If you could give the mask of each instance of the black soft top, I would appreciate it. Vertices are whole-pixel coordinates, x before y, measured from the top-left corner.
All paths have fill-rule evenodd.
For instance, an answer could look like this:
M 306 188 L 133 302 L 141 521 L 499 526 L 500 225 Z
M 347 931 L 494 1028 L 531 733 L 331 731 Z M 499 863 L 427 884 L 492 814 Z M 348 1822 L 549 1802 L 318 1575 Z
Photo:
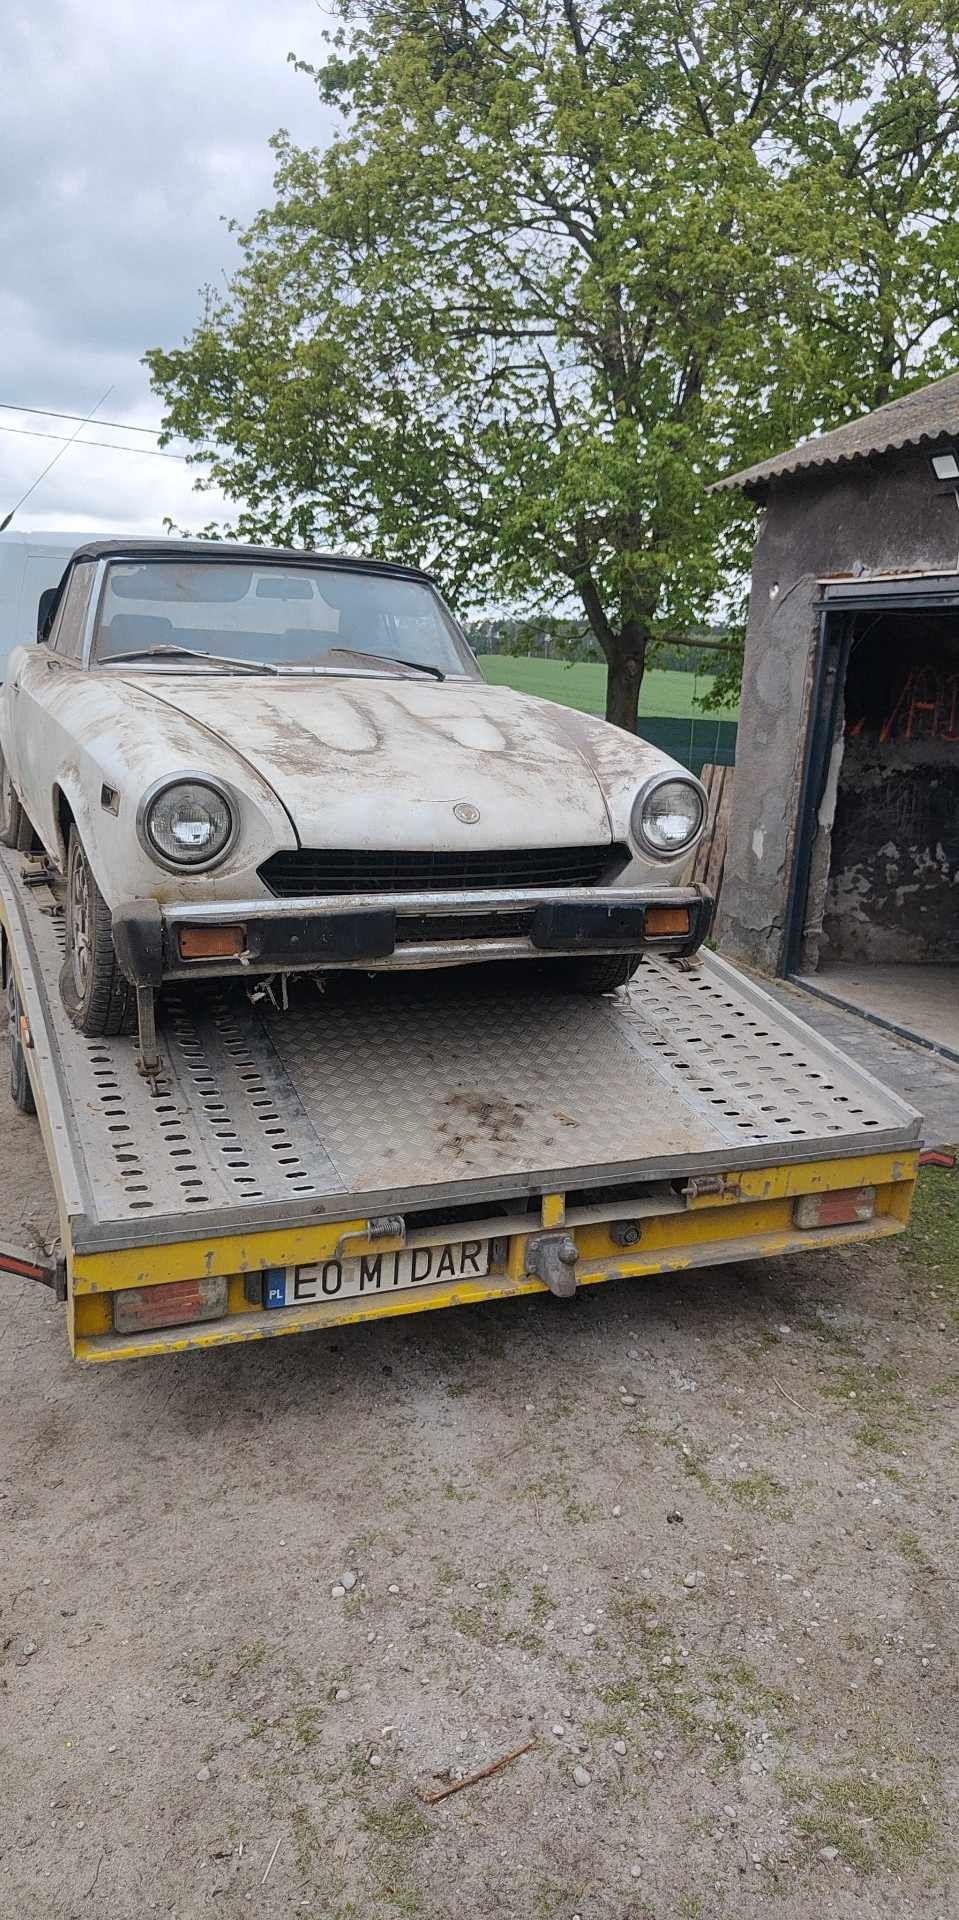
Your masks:
M 429 581 L 432 577 L 420 568 L 379 560 L 321 552 L 221 541 L 113 537 L 88 540 L 73 550 L 69 566 L 81 560 L 166 560 L 188 556 L 202 559 L 281 564 L 286 567 L 295 566 L 344 570 Z
M 48 637 L 73 567 L 82 561 L 116 560 L 121 561 L 173 560 L 185 556 L 222 561 L 238 561 L 354 572 L 419 581 L 433 585 L 432 577 L 422 569 L 378 560 L 320 552 L 220 541 L 155 539 L 113 536 L 85 541 L 73 550 L 57 586 L 40 595 L 38 638 Z

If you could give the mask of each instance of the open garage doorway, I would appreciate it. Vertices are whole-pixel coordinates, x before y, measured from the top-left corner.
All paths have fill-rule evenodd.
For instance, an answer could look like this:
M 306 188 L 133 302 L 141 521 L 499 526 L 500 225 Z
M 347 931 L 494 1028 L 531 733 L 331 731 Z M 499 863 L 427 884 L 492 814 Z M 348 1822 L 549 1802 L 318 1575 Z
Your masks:
M 831 584 L 825 591 L 803 797 L 797 834 L 787 942 L 788 972 L 812 989 L 959 1059 L 959 594 L 956 582 L 938 580 Z

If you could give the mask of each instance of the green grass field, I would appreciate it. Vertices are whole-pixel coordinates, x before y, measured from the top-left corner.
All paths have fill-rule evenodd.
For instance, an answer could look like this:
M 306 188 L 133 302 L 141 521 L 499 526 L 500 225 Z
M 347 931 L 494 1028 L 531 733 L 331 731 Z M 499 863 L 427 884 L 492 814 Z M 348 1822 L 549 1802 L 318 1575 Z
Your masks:
M 485 655 L 478 660 L 485 677 L 491 684 L 509 686 L 519 691 L 549 699 L 581 711 L 602 715 L 605 709 L 606 667 L 591 663 L 568 664 L 532 657 Z M 711 677 L 673 670 L 650 669 L 645 676 L 639 706 L 640 715 L 679 718 L 704 718 L 693 703 L 712 684 Z M 723 713 L 722 719 L 736 719 L 738 709 L 734 706 Z

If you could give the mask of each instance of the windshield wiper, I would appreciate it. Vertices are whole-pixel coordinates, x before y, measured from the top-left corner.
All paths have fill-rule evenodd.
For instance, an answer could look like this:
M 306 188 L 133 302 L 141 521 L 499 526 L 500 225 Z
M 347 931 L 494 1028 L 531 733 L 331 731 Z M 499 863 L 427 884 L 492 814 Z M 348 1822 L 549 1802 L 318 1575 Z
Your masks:
M 157 657 L 198 659 L 254 673 L 264 672 L 277 676 L 298 671 L 294 664 L 250 660 L 174 645 L 161 643 L 150 647 L 112 654 L 95 664 L 107 665 Z M 436 667 L 394 656 L 388 656 L 353 648 L 325 649 L 324 657 L 338 656 L 353 659 L 367 660 L 380 664 L 390 664 L 429 675 L 439 681 L 445 681 L 446 674 Z M 312 672 L 323 671 L 313 665 L 304 670 Z
M 395 656 L 383 655 L 372 651 L 350 648 L 326 648 L 325 657 L 336 656 L 363 659 L 388 664 L 392 664 L 429 675 L 439 681 L 444 682 L 447 675 L 437 667 Z
M 95 664 L 110 664 L 127 662 L 159 656 L 198 659 L 255 673 L 265 672 L 275 675 L 280 674 L 280 667 L 271 662 L 255 661 L 173 645 L 160 644 L 150 647 L 110 655 Z

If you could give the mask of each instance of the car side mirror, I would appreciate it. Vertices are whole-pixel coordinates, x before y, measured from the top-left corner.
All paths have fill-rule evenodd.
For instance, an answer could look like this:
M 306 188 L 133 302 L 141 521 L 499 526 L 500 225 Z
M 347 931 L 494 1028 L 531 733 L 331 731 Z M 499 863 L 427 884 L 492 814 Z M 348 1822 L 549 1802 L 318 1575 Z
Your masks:
M 59 587 L 52 587 L 43 591 L 39 599 L 36 636 L 38 644 L 44 643 L 48 636 L 49 621 L 57 599 L 59 591 Z

